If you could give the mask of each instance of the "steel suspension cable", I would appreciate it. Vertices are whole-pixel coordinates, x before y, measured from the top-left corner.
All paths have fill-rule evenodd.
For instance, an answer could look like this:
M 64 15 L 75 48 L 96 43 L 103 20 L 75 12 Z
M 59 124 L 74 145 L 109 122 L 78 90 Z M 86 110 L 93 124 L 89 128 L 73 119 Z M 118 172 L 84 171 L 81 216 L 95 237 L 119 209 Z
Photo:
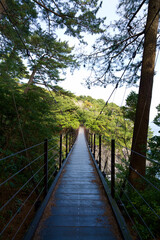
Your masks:
M 0 187 L 10 180 L 18 174 L 28 167 L 33 163 L 40 159 L 43 155 L 44 156 L 45 153 L 42 154 L 31 162 L 31 163 L 28 164 L 20 170 L 14 174 L 4 181 L 5 182 L 0 183 Z
M 46 165 L 44 163 L 34 175 L 32 175 L 32 176 L 18 191 L 13 195 L 12 196 L 0 209 L 1 212 L 11 201 L 12 200 L 16 197 L 14 196 L 18 196 L 17 195 L 32 179 L 38 174 L 36 173 L 39 173 L 41 169 Z
M 34 188 L 32 191 L 26 199 L 22 204 L 21 207 L 20 206 L 16 212 L 9 221 L 3 229 L 0 234 L 0 236 L 3 234 L 6 229 L 10 224 L 19 212 L 25 204 L 30 197 L 35 191 L 36 189 L 40 184 L 44 178 L 46 176 L 43 176 L 41 180 L 39 182 Z
M 33 208 L 40 197 L 44 190 L 44 186 L 41 191 L 32 205 L 32 206 L 28 212 L 20 225 L 12 239 L 13 240 L 14 240 L 17 234 L 26 220 Z
M 39 143 L 37 144 L 27 148 L 19 151 L 10 155 L 5 157 L 1 159 L 0 158 L 0 162 L 5 160 L 11 157 L 13 157 L 17 155 L 18 154 L 22 153 L 26 151 L 34 148 L 41 145 L 42 144 L 44 144 L 44 142 Z
M 117 158 L 118 158 L 124 163 L 138 175 L 149 184 L 159 192 L 160 192 L 160 189 L 157 187 L 155 185 L 142 175 L 136 170 L 132 167 L 131 167 L 129 163 L 125 162 L 124 160 L 117 156 Z

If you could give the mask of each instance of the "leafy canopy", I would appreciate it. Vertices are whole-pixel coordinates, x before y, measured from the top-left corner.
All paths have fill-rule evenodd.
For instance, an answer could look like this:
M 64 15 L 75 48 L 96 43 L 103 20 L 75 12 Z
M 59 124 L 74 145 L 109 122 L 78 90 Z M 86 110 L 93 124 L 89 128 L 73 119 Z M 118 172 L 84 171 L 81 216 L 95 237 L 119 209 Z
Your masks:
M 43 3 L 41 1 L 17 0 L 5 0 L 0 2 L 0 26 L 1 30 L 0 35 L 1 46 L 0 53 L 0 69 L 4 78 L 13 79 L 16 75 L 17 79 L 22 79 L 26 78 L 29 84 L 38 83 L 44 84 L 44 80 L 55 83 L 63 79 L 60 76 L 61 72 L 68 67 L 74 67 L 79 65 L 76 62 L 75 57 L 71 54 L 72 48 L 70 48 L 67 42 L 59 39 L 57 35 L 57 29 L 62 28 L 67 35 L 78 38 L 81 41 L 83 41 L 83 33 L 87 32 L 92 34 L 102 32 L 100 25 L 104 20 L 96 17 L 96 14 L 101 6 L 101 2 L 99 0 L 89 1 L 74 1 L 76 0 L 64 1 L 60 0 L 56 1 L 52 1 L 48 0 Z

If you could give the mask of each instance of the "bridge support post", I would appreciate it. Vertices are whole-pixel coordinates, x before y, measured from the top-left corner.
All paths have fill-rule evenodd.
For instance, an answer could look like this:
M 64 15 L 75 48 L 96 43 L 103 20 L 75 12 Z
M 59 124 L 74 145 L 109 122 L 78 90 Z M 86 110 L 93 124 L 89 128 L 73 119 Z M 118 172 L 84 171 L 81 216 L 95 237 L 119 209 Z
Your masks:
M 61 168 L 62 162 L 62 134 L 60 134 L 60 146 L 59 159 L 59 170 Z
M 90 148 L 90 133 L 88 129 L 88 144 Z
M 66 133 L 66 157 L 67 159 L 68 151 L 68 133 Z
M 101 135 L 99 135 L 99 168 L 101 172 Z
M 69 134 L 69 153 L 71 149 L 71 131 Z
M 95 159 L 95 157 L 96 145 L 95 143 L 96 139 L 96 134 L 94 134 L 94 144 L 93 148 L 94 146 L 93 151 L 93 155 Z
M 48 190 L 48 141 L 46 138 L 44 141 L 44 198 L 47 194 Z
M 93 146 L 92 142 L 92 132 L 90 136 L 91 136 L 91 153 L 92 151 Z
M 115 198 L 115 141 L 113 138 L 111 141 L 111 194 L 112 198 Z

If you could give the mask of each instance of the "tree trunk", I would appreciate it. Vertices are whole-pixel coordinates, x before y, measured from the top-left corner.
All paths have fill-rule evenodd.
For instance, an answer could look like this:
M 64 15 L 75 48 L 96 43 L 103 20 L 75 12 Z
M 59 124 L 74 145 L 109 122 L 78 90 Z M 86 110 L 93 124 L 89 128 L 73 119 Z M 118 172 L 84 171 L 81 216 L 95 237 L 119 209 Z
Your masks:
M 140 178 L 136 171 L 140 173 L 141 175 L 145 175 L 146 164 L 146 160 L 144 157 L 140 156 L 133 152 L 134 151 L 146 156 L 147 138 L 149 121 L 149 117 L 150 107 L 152 95 L 152 90 L 154 73 L 155 61 L 156 51 L 157 33 L 159 17 L 160 0 L 150 0 L 148 7 L 148 14 L 145 32 L 144 48 L 143 55 L 140 84 L 139 91 L 137 107 L 135 120 L 133 136 L 132 145 L 132 150 L 130 162 L 130 170 L 129 179 L 134 186 L 137 186 L 137 182 Z
M 32 83 L 33 85 L 34 80 L 34 77 L 37 70 L 37 66 L 35 66 L 33 70 L 31 76 L 30 74 L 29 82 L 28 80 L 27 86 L 24 90 L 25 95 L 28 91 L 29 89 L 29 87 Z

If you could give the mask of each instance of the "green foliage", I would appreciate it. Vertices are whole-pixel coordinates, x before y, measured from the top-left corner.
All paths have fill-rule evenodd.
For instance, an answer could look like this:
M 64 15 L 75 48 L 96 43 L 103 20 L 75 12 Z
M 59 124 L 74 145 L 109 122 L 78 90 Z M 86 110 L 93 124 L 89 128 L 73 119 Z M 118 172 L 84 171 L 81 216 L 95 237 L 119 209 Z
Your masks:
M 149 145 L 148 157 L 154 160 L 155 161 L 150 163 L 151 166 L 147 169 L 148 173 L 150 176 L 160 178 L 160 136 L 152 136 L 154 137 L 150 138 L 148 145 Z M 158 105 L 157 108 L 158 112 L 154 120 L 154 122 L 159 128 L 160 124 L 160 105 Z
M 158 114 L 157 115 L 154 120 L 154 124 L 156 124 L 159 128 L 160 126 L 160 103 L 157 107 Z
M 129 85 L 136 85 L 137 81 L 139 80 L 142 61 L 143 48 L 142 48 L 147 15 L 147 7 L 148 1 L 143 4 L 143 7 L 139 9 L 142 1 L 138 1 L 126 0 L 127 1 L 120 0 L 117 7 L 118 19 L 111 23 L 107 24 L 105 32 L 101 34 L 101 35 L 93 46 L 93 50 L 91 54 L 84 58 L 85 64 L 88 63 L 89 68 L 92 74 L 87 80 L 88 86 L 95 85 L 105 86 L 108 84 L 116 84 L 119 79 L 119 76 L 125 68 L 126 73 L 120 81 L 120 85 L 126 84 Z M 133 60 L 128 67 L 128 64 L 132 58 Z M 138 13 L 134 16 L 136 12 Z
M 32 205 L 43 187 L 44 170 L 44 139 L 51 139 L 48 144 L 48 166 L 49 184 L 51 184 L 58 168 L 59 150 L 59 135 L 62 131 L 67 132 L 71 127 L 78 128 L 79 124 L 76 111 L 77 108 L 74 104 L 72 100 L 68 95 L 70 93 L 62 94 L 53 92 L 49 92 L 42 88 L 35 86 L 30 86 L 30 91 L 24 94 L 25 84 L 20 84 L 15 81 L 5 80 L 7 81 L 0 81 L 0 144 L 0 159 L 32 146 L 37 145 L 28 150 L 0 162 L 0 170 L 1 174 L 0 179 L 1 183 L 12 176 L 1 188 L 1 196 L 0 207 L 18 191 L 14 200 L 1 212 L 3 221 L 2 229 L 18 209 L 21 216 L 25 216 L 24 210 L 19 210 L 19 208 L 33 190 L 33 195 L 28 200 L 25 209 L 28 205 Z M 9 228 L 7 234 L 11 234 L 10 229 Z M 23 185 L 23 188 L 20 192 L 19 190 Z M 53 99 L 53 95 L 57 100 Z M 38 184 L 37 190 L 33 189 L 35 189 Z
M 137 94 L 133 91 L 131 91 L 131 92 L 128 96 L 126 100 L 126 106 L 122 107 L 124 109 L 124 113 L 125 117 L 133 121 L 133 123 L 135 119 L 136 109 L 138 98 L 138 94 Z
M 131 184 L 128 180 L 128 165 L 124 165 L 123 163 L 116 164 L 116 170 L 117 168 L 116 177 L 116 190 L 117 188 L 116 197 L 118 201 L 121 196 L 121 200 L 125 206 L 131 218 L 135 224 L 135 226 L 132 225 L 132 230 L 135 236 L 136 228 L 143 239 L 148 240 L 152 239 L 152 236 L 148 230 L 146 224 L 153 234 L 158 238 L 160 233 L 159 228 L 159 217 L 156 216 L 160 214 L 160 210 L 159 199 L 160 195 L 158 189 L 160 189 L 160 161 L 159 163 L 160 155 L 160 136 L 154 136 L 149 140 L 148 145 L 148 151 L 147 156 L 154 161 L 147 160 L 146 169 L 146 173 L 145 177 L 147 181 L 139 180 L 139 185 L 143 186 L 142 189 L 135 190 L 137 189 L 131 185 Z M 134 100 L 132 103 L 132 98 L 130 98 L 131 94 L 128 98 L 126 102 L 128 104 L 126 114 L 130 117 L 131 116 L 130 111 L 134 105 Z M 159 122 L 158 117 L 160 108 L 157 106 L 158 113 L 154 120 L 158 126 Z M 124 210 L 122 206 L 120 205 L 121 208 L 127 221 L 130 221 Z M 154 185 L 149 184 L 148 181 L 150 182 Z M 131 100 L 128 103 L 128 99 Z M 125 110 L 125 107 L 122 109 Z M 133 110 L 134 113 L 134 107 Z
M 128 186 L 128 190 L 126 190 L 127 188 L 126 186 L 125 190 L 126 194 L 123 194 L 122 200 L 126 207 L 130 215 L 134 221 L 137 229 L 140 234 L 142 239 L 147 240 L 152 239 L 152 236 L 148 230 L 146 226 L 147 225 L 148 227 L 155 236 L 158 237 L 160 233 L 159 228 L 159 220 L 157 216 L 154 214 L 160 215 L 159 197 L 160 197 L 159 193 L 154 189 L 149 186 L 144 189 L 145 190 L 139 191 L 139 194 Z M 145 201 L 149 203 L 149 207 L 145 202 Z M 143 221 L 142 222 L 141 217 L 143 217 Z M 134 230 L 135 232 L 134 226 L 132 230 Z M 128 195 L 128 197 L 125 196 Z
M 1 12 L 0 17 L 0 25 L 1 29 L 0 34 L 1 47 L 0 52 L 0 69 L 4 79 L 11 79 L 16 78 L 19 80 L 26 78 L 28 84 L 47 84 L 56 83 L 62 80 L 61 73 L 68 67 L 74 68 L 78 66 L 74 55 L 71 54 L 73 48 L 70 47 L 66 41 L 61 41 L 57 35 L 58 28 L 65 29 L 65 34 L 79 38 L 79 40 L 83 41 L 83 32 L 94 33 L 102 32 L 100 25 L 105 20 L 96 17 L 97 12 L 101 6 L 98 0 L 78 2 L 74 0 L 64 1 L 59 0 L 55 2 L 49 0 L 39 4 L 35 1 L 5 0 L 0 5 Z
M 159 200 L 160 194 L 156 188 L 160 189 L 160 181 L 155 174 L 153 164 L 148 165 L 145 178 L 148 180 L 144 182 L 144 179 L 139 180 L 139 184 L 144 187 L 141 189 L 137 189 L 129 182 L 128 178 L 129 174 L 128 169 L 129 163 L 125 159 L 120 163 L 116 164 L 116 199 L 123 214 L 127 222 L 131 232 L 136 239 L 140 234 L 141 239 L 148 240 L 152 239 L 151 231 L 154 236 L 158 237 L 160 233 L 159 228 L 159 221 L 160 209 Z M 150 181 L 153 185 L 148 184 Z M 127 217 L 129 213 L 130 218 Z M 130 221 L 132 218 L 132 222 Z M 126 162 L 126 164 L 123 163 Z

